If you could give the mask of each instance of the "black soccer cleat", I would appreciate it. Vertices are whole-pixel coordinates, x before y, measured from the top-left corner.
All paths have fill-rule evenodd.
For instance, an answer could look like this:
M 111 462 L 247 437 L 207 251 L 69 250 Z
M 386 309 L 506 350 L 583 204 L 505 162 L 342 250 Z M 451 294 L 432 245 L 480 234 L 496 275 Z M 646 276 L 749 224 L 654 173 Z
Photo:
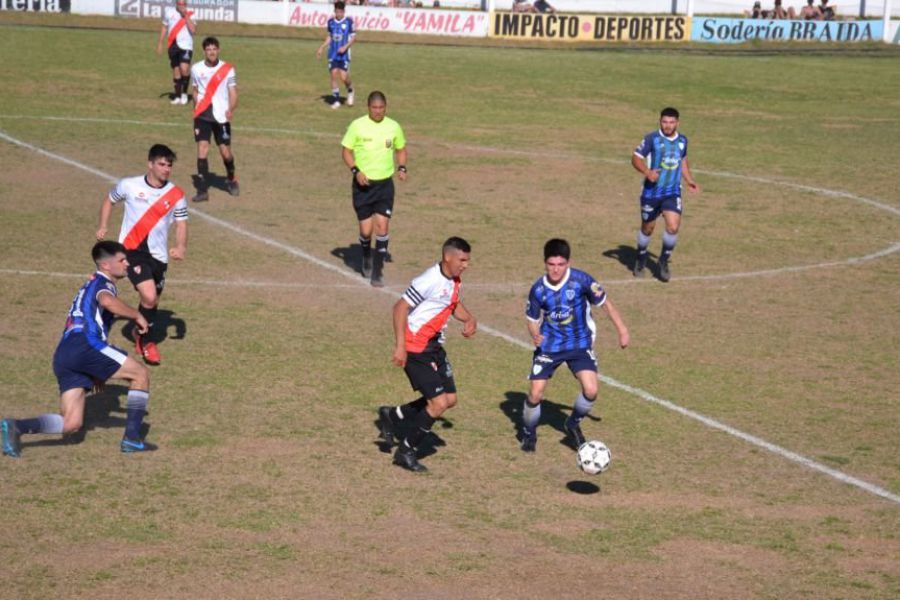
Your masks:
M 209 200 L 209 195 L 208 191 L 204 190 L 200 190 L 191 198 L 192 202 L 204 202 Z
M 564 426 L 566 432 L 572 439 L 576 450 L 582 446 L 586 441 L 579 424 L 570 419 L 566 419 Z
M 412 472 L 424 472 L 428 470 L 425 466 L 418 462 L 415 449 L 407 447 L 405 444 L 401 444 L 397 449 L 394 455 L 393 464 L 397 465 Z
M 239 183 L 237 179 L 229 179 L 227 182 L 227 191 L 231 196 L 236 197 L 240 195 L 240 188 Z
M 647 256 L 645 253 L 642 257 L 640 254 L 636 258 L 633 267 L 632 272 L 634 276 L 639 278 L 644 276 L 644 270 L 646 266 Z
M 660 260 L 658 264 L 659 270 L 659 280 L 663 282 L 669 282 L 671 278 L 671 272 L 667 260 Z
M 386 406 L 381 406 L 378 410 L 379 421 L 378 422 L 380 432 L 380 436 L 388 446 L 396 445 L 396 431 L 391 418 L 391 412 L 394 407 Z
M 536 451 L 536 445 L 537 437 L 535 432 L 530 432 L 525 429 L 523 429 L 521 441 L 521 451 L 528 453 L 532 453 Z

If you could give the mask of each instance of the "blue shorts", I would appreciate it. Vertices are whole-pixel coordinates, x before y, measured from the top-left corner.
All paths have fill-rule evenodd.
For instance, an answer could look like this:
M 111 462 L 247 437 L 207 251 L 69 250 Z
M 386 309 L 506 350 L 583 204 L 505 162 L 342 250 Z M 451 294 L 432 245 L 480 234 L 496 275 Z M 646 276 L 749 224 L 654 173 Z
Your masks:
M 95 349 L 88 341 L 85 335 L 74 333 L 61 341 L 55 352 L 53 360 L 53 369 L 58 381 L 60 393 L 77 388 L 92 389 L 95 380 L 106 381 L 123 365 L 128 355 L 125 351 L 110 345 L 104 345 Z
M 585 349 L 548 353 L 542 352 L 539 348 L 534 351 L 532 370 L 529 375 L 529 380 L 546 380 L 551 378 L 556 370 L 562 363 L 566 363 L 570 371 L 575 374 L 581 371 L 592 371 L 596 373 L 598 369 L 595 353 L 590 349 Z
M 642 222 L 651 222 L 656 220 L 663 211 L 668 211 L 682 214 L 682 201 L 679 195 L 669 196 L 656 199 L 640 199 Z
M 329 71 L 336 69 L 342 70 L 349 73 L 350 66 L 350 62 L 347 58 L 342 60 L 330 60 L 328 64 Z

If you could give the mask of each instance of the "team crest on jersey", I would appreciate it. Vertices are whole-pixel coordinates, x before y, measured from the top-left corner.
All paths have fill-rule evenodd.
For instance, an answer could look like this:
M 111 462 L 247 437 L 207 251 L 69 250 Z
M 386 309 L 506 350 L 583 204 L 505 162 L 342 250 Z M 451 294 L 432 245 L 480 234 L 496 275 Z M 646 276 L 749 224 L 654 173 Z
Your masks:
M 601 287 L 599 283 L 595 282 L 591 284 L 591 290 L 594 295 L 598 297 L 602 296 L 603 292 Z
M 683 151 L 685 146 L 683 142 L 679 142 L 678 145 L 679 149 Z
M 433 370 L 436 371 L 438 370 L 438 366 L 436 362 L 433 361 L 430 363 Z
M 568 288 L 565 293 L 566 298 L 570 301 L 574 300 L 576 294 L 574 289 Z
M 140 275 L 142 269 L 140 265 L 135 265 L 133 268 L 133 270 L 136 275 Z
M 385 147 L 388 149 L 392 148 L 392 139 L 386 139 L 385 142 Z

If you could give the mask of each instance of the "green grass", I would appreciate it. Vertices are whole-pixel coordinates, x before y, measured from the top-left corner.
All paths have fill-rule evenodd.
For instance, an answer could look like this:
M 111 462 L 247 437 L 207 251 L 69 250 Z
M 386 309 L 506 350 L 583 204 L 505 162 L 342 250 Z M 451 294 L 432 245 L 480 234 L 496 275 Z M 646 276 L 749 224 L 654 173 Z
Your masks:
M 171 266 L 162 305 L 185 329 L 161 344 L 165 364 L 153 371 L 149 437 L 161 450 L 142 456 L 120 456 L 123 387 L 92 400 L 84 442 L 27 446 L 21 461 L 3 460 L 2 580 L 9 597 L 113 597 L 128 589 L 146 597 L 567 597 L 598 592 L 612 598 L 895 598 L 900 591 L 898 506 L 617 390 L 602 387 L 598 421 L 586 421 L 585 431 L 610 445 L 615 460 L 594 494 L 576 495 L 566 485 L 583 477 L 552 423 L 568 411 L 577 388 L 562 372 L 549 387 L 537 455 L 523 456 L 514 438 L 530 353 L 484 332 L 466 341 L 450 326 L 448 348 L 460 389 L 460 403 L 434 431 L 446 444 L 424 459 L 432 472 L 419 478 L 393 467 L 375 445 L 375 407 L 413 398 L 402 372 L 390 365 L 392 298 L 284 252 L 217 227 L 194 215 L 188 260 Z M 613 377 L 892 491 L 900 492 L 898 381 L 900 259 L 895 253 L 872 261 L 765 276 L 694 281 L 686 277 L 829 263 L 876 252 L 898 241 L 900 218 L 862 202 L 717 175 L 726 172 L 850 192 L 900 209 L 886 154 L 900 133 L 899 90 L 890 53 L 750 55 L 655 51 L 629 53 L 370 43 L 363 37 L 353 59 L 358 96 L 380 87 L 410 141 L 410 181 L 399 186 L 387 282 L 396 293 L 435 259 L 439 242 L 453 233 L 470 239 L 475 250 L 463 297 L 482 323 L 524 339 L 522 308 L 529 283 L 541 273 L 541 244 L 560 234 L 573 241 L 575 263 L 601 278 L 631 328 L 633 347 L 618 351 L 609 324 L 598 318 L 601 369 Z M 0 73 L 0 131 L 118 177 L 142 172 L 147 146 L 161 140 L 179 152 L 174 180 L 189 187 L 195 154 L 186 110 L 168 106 L 165 62 L 153 54 L 154 32 L 51 29 L 3 26 Z M 233 143 L 243 192 L 238 200 L 216 191 L 204 212 L 341 266 L 337 253 L 356 240 L 346 171 L 339 159 L 339 135 L 362 107 L 330 111 L 317 98 L 328 90 L 324 66 L 311 58 L 318 40 L 235 37 L 243 28 L 222 36 L 224 58 L 237 64 L 241 93 Z M 0 292 L 0 415 L 21 417 L 54 409 L 57 391 L 49 365 L 67 303 L 90 267 L 86 258 L 106 180 L 5 143 L 0 146 L 0 254 L 5 284 Z M 667 104 L 679 107 L 703 194 L 689 197 L 671 283 L 634 282 L 614 253 L 634 244 L 639 179 L 628 165 L 632 149 Z M 30 270 L 60 275 L 14 275 L 7 270 Z M 122 284 L 122 298 L 134 304 L 133 290 Z M 105 121 L 45 120 L 48 115 Z

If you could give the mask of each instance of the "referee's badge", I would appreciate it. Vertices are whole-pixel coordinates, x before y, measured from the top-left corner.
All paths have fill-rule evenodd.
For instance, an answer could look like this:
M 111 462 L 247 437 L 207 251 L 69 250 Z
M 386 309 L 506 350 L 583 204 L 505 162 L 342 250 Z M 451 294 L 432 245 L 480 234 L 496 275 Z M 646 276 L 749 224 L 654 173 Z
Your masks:
M 386 139 L 385 142 L 385 147 L 388 149 L 392 148 L 392 139 Z

